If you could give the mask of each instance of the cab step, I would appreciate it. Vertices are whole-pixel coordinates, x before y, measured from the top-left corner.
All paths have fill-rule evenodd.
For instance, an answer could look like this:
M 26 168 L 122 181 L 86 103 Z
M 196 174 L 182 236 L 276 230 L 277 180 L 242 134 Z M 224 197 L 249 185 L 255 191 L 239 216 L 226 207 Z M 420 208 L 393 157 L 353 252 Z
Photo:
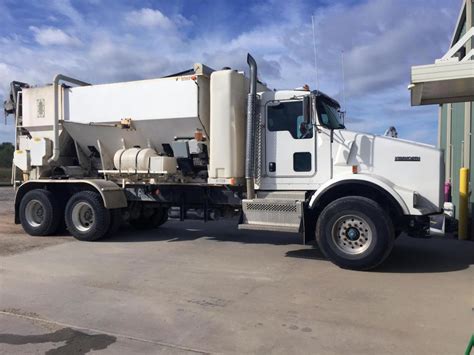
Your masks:
M 293 232 L 297 233 L 302 230 L 303 200 L 276 198 L 258 198 L 251 200 L 242 200 L 242 215 L 241 222 L 238 227 L 239 229 L 250 230 L 263 230 L 270 231 Z

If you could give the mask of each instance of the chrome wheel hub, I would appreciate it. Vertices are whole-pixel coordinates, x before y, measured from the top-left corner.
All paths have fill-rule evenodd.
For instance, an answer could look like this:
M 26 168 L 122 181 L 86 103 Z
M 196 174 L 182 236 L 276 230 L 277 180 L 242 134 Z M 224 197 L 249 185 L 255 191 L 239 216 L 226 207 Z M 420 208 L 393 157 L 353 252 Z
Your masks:
M 332 240 L 339 250 L 347 254 L 356 255 L 365 252 L 370 246 L 373 240 L 373 233 L 371 227 L 365 219 L 359 216 L 351 215 L 347 215 L 339 218 L 336 222 L 332 230 Z
M 45 216 L 44 215 L 45 213 L 43 204 L 38 200 L 32 200 L 27 203 L 25 210 L 25 217 L 27 221 L 27 223 L 33 227 L 39 227 L 43 221 Z
M 80 202 L 73 206 L 72 213 L 72 221 L 76 229 L 82 232 L 86 232 L 90 230 L 94 225 L 95 217 L 94 212 L 90 204 L 86 202 Z
M 360 233 L 358 229 L 353 227 L 349 227 L 351 228 L 348 228 L 345 234 L 346 234 L 347 238 L 351 241 L 355 241 L 359 239 L 360 235 Z

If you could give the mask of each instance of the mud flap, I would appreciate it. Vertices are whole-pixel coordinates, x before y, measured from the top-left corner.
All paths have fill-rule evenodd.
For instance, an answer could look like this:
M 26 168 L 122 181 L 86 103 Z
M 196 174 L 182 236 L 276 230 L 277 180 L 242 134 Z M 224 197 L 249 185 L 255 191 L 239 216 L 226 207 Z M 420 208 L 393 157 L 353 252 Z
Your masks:
M 302 220 L 301 225 L 302 239 L 303 245 L 315 243 L 316 238 L 315 237 L 316 215 L 315 210 L 310 209 L 306 203 L 303 206 Z

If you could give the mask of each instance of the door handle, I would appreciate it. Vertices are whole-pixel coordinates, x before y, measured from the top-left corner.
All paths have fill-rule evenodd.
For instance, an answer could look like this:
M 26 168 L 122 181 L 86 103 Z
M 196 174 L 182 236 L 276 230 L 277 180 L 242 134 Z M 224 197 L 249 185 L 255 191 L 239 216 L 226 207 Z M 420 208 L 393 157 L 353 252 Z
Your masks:
M 276 163 L 274 162 L 270 162 L 269 165 L 269 172 L 275 172 L 276 170 Z

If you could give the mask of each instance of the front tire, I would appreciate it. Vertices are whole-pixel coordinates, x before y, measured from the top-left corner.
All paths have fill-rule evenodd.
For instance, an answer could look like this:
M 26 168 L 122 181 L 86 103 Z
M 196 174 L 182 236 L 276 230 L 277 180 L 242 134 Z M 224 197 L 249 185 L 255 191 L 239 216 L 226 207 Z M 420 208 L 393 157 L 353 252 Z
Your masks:
M 62 218 L 61 208 L 59 202 L 50 190 L 38 189 L 28 191 L 21 200 L 19 208 L 20 221 L 25 232 L 33 236 L 45 236 L 52 235 L 57 231 Z
M 110 211 L 104 207 L 102 199 L 99 194 L 89 191 L 83 191 L 75 194 L 71 197 L 67 203 L 65 211 L 65 219 L 68 231 L 77 239 L 83 241 L 94 241 L 104 237 L 108 230 L 111 222 Z
M 395 237 L 393 225 L 388 215 L 378 203 L 368 198 L 356 196 L 339 198 L 326 206 L 319 217 L 316 227 L 316 239 L 321 250 L 328 259 L 342 268 L 357 270 L 367 270 L 375 268 L 383 262 L 389 254 L 393 246 Z

